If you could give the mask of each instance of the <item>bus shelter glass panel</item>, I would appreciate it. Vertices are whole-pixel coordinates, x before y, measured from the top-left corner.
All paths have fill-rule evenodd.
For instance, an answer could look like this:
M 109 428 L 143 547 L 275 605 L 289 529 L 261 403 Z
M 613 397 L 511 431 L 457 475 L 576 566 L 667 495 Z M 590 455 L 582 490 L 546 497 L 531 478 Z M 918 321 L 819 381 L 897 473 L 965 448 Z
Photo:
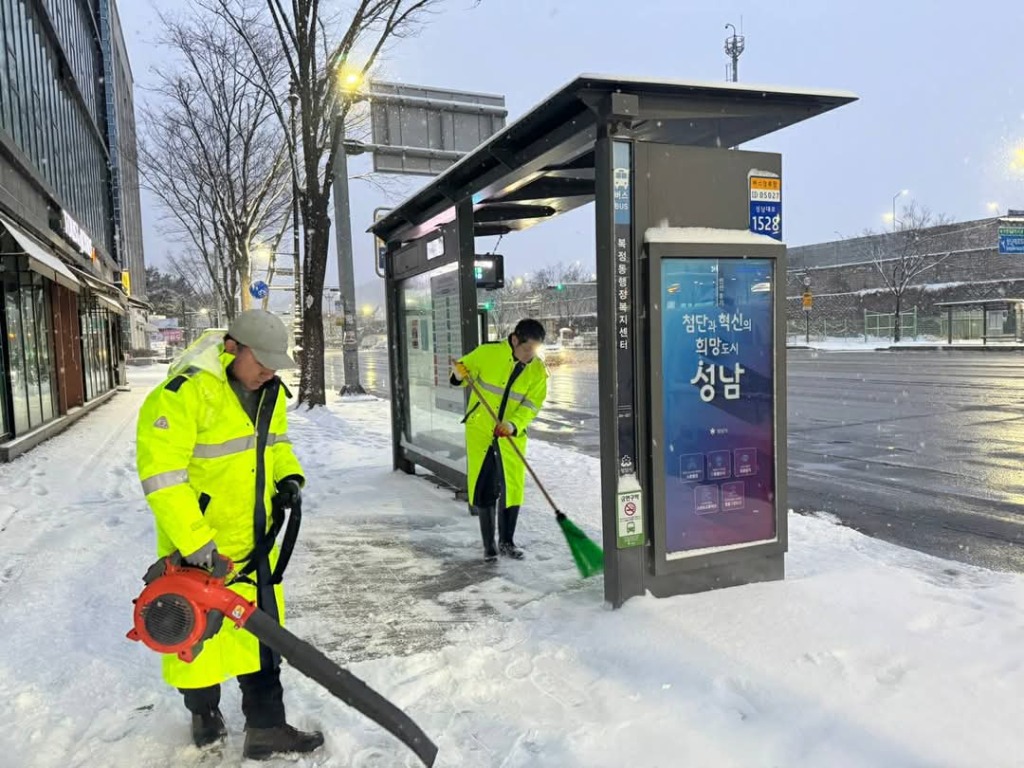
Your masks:
M 404 281 L 401 285 L 401 315 L 404 365 L 408 383 L 408 414 L 405 440 L 413 447 L 437 461 L 459 472 L 466 471 L 466 456 L 462 420 L 464 413 L 464 390 L 450 386 L 450 358 L 462 356 L 461 317 L 458 264 L 451 264 Z
M 693 554 L 775 540 L 777 534 L 775 525 L 774 302 L 774 262 L 770 259 L 669 258 L 661 260 L 663 377 L 661 389 L 664 434 L 666 553 L 668 560 L 684 558 Z

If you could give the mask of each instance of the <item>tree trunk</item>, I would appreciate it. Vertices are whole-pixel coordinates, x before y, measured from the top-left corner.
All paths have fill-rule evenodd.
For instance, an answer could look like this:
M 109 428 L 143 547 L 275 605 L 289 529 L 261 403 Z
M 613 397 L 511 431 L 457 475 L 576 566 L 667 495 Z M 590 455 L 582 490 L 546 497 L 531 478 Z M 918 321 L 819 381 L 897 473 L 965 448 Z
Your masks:
M 236 283 L 232 288 L 232 297 L 238 295 L 241 311 L 249 311 L 252 307 L 252 297 L 248 290 L 251 280 L 251 264 L 248 251 L 250 235 L 246 232 L 242 232 L 234 236 L 231 249 L 232 259 L 232 273 Z
M 309 200 L 304 212 L 305 250 L 304 291 L 306 301 L 303 310 L 303 342 L 299 402 L 311 407 L 326 405 L 324 361 L 325 352 L 321 297 L 325 280 L 331 224 L 327 211 L 329 198 L 318 195 Z
M 901 324 L 901 301 L 902 297 L 900 293 L 896 293 L 894 330 L 893 339 L 894 343 L 898 344 L 901 340 L 902 331 Z
M 241 310 L 246 311 L 252 308 L 252 298 L 248 288 L 251 282 L 251 275 L 243 271 L 240 276 L 239 294 L 240 300 Z

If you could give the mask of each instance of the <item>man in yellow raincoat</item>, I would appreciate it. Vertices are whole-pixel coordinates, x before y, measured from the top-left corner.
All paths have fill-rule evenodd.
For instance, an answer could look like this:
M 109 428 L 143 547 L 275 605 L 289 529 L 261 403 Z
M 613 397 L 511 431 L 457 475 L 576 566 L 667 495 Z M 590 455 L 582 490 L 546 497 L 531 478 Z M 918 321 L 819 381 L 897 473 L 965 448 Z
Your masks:
M 158 553 L 161 557 L 178 550 L 189 564 L 210 568 L 218 553 L 236 562 L 238 572 L 251 571 L 231 584 L 231 588 L 284 623 L 283 591 L 273 574 L 279 551 L 268 539 L 274 501 L 288 509 L 300 504 L 304 475 L 288 437 L 286 411 L 287 389 L 274 372 L 296 366 L 287 353 L 289 332 L 282 321 L 270 312 L 250 310 L 235 317 L 226 336 L 210 331 L 188 349 L 171 368 L 169 378 L 148 396 L 140 412 L 137 431 L 137 468 L 148 503 L 155 516 Z M 191 715 L 194 744 L 201 747 L 217 742 L 227 734 L 219 706 L 221 683 L 234 676 L 239 680 L 246 723 L 245 758 L 266 759 L 277 753 L 314 751 L 324 742 L 320 732 L 304 733 L 286 724 L 279 658 L 253 636 L 227 622 L 190 664 L 168 654 L 163 657 L 164 680 L 181 691 Z
M 474 512 L 479 517 L 485 560 L 490 562 L 497 559 L 498 554 L 518 560 L 524 557 L 523 550 L 514 543 L 514 536 L 520 509 L 524 499 L 526 468 L 505 438 L 511 436 L 522 453 L 526 456 L 528 427 L 544 405 L 547 395 L 548 374 L 544 362 L 536 356 L 544 341 L 545 331 L 542 324 L 532 319 L 521 320 L 507 340 L 483 344 L 459 360 L 450 378 L 453 386 L 468 386 L 467 378 L 472 378 L 477 390 L 498 416 L 498 425 L 475 393 L 470 396 L 464 421 L 467 456 L 468 493 Z M 496 549 L 494 540 L 495 516 L 498 523 L 499 542 Z

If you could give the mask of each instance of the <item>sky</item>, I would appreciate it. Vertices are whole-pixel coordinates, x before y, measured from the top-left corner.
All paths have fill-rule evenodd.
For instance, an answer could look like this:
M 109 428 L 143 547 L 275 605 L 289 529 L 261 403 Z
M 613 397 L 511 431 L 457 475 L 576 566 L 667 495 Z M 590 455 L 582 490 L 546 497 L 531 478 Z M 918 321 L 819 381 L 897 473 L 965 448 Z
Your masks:
M 582 72 L 722 82 L 726 77 L 725 24 L 742 25 L 747 44 L 739 65 L 740 82 L 854 91 L 861 101 L 743 146 L 747 149 L 782 153 L 785 226 L 789 246 L 854 236 L 869 228 L 882 228 L 894 194 L 907 188 L 910 200 L 961 221 L 991 216 L 993 209 L 1024 208 L 1024 145 L 1024 83 L 1015 35 L 1024 25 L 1024 3 L 1014 0 L 941 1 L 824 3 L 819 0 L 789 0 L 785 3 L 665 0 L 481 0 L 448 0 L 420 33 L 395 45 L 378 69 L 380 79 L 505 95 L 510 122 Z M 523 274 L 556 262 L 594 264 L 593 209 L 589 207 L 503 240 L 507 276 Z M 162 54 L 153 44 L 159 30 L 155 8 L 178 7 L 180 0 L 129 0 L 119 5 L 140 101 Z M 366 233 L 375 207 L 401 203 L 402 193 L 388 197 L 366 182 L 352 181 L 351 190 L 357 285 L 374 279 L 372 238 Z M 154 199 L 143 196 L 147 263 L 162 265 L 171 245 L 160 232 Z M 367 171 L 370 162 L 363 156 L 350 159 L 351 175 Z M 408 192 L 430 180 L 413 176 L 399 184 Z M 333 250 L 326 282 L 336 285 Z M 324 0 L 325 7 L 341 10 L 347 3 Z

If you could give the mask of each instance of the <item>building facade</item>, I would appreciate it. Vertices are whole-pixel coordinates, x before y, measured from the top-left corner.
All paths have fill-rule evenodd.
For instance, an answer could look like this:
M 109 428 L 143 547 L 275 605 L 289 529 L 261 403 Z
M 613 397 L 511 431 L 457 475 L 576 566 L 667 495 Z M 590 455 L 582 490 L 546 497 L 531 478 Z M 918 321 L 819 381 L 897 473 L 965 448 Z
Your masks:
M 904 327 L 912 336 L 945 339 L 949 335 L 944 304 L 1024 297 L 1024 261 L 1020 256 L 1000 255 L 998 244 L 998 217 L 925 228 L 912 232 L 886 233 L 788 249 L 787 308 L 791 336 L 803 336 L 808 329 L 814 337 L 890 336 L 894 319 L 879 320 L 895 313 L 896 300 L 886 283 L 899 282 L 899 271 L 908 261 L 922 270 L 907 284 L 899 303 Z M 953 329 L 956 337 L 968 338 L 979 333 L 982 323 L 980 316 L 974 321 Z M 814 303 L 808 319 L 803 312 L 802 294 L 809 284 Z M 884 279 L 879 268 L 886 270 L 889 280 Z
M 123 287 L 122 271 L 143 270 L 137 175 L 123 162 L 125 141 L 134 142 L 134 121 L 118 133 L 118 120 L 124 122 L 132 101 L 117 114 L 117 75 L 112 84 L 107 70 L 119 71 L 103 48 L 105 7 L 110 40 L 121 39 L 112 0 L 0 0 L 0 233 L 0 459 L 16 454 L 15 447 L 47 434 L 124 383 L 124 349 L 128 333 L 129 300 Z M 122 79 L 121 89 L 132 86 L 125 55 Z M 121 165 L 114 169 L 111 146 L 119 146 Z M 115 188 L 115 170 L 120 174 L 120 186 Z M 139 282 L 144 293 L 144 273 Z
M 129 300 L 129 319 L 127 332 L 131 350 L 148 347 L 148 329 L 145 275 L 136 128 L 134 108 L 134 85 L 131 67 L 115 0 L 99 0 L 100 27 L 105 69 L 104 84 L 108 115 L 113 116 L 108 133 L 112 189 L 113 241 L 116 259 L 122 270 L 122 283 Z

